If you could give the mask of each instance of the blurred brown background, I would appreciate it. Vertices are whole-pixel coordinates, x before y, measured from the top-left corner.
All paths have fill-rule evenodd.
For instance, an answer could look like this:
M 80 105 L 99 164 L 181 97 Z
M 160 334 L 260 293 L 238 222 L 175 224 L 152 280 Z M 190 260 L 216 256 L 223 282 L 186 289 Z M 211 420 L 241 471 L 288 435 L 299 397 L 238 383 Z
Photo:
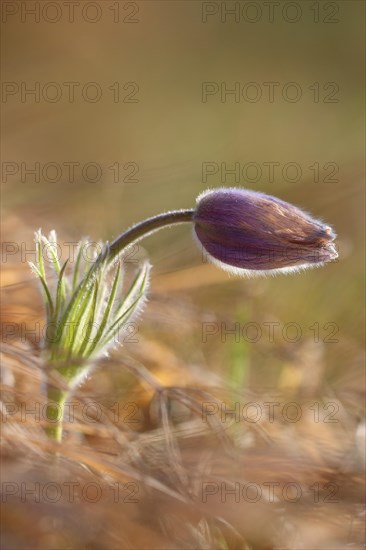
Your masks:
M 204 264 L 186 226 L 164 231 L 144 241 L 154 265 L 153 287 L 168 296 L 170 289 L 188 288 L 185 298 L 226 319 L 261 322 L 262 316 L 281 323 L 296 322 L 311 339 L 310 325 L 334 322 L 339 326 L 339 344 L 325 346 L 324 352 L 332 356 L 328 369 L 351 377 L 349 346 L 357 348 L 362 342 L 363 191 L 362 172 L 364 155 L 363 124 L 363 6 L 361 2 L 295 3 L 295 7 L 283 2 L 271 12 L 265 3 L 244 7 L 249 3 L 154 2 L 81 4 L 72 13 L 61 3 L 59 11 L 43 3 L 34 16 L 14 1 L 3 7 L 3 157 L 3 220 L 15 216 L 25 227 L 13 240 L 31 242 L 34 229 L 56 229 L 60 240 L 71 241 L 86 235 L 95 240 L 111 239 L 132 223 L 167 209 L 191 207 L 198 193 L 207 187 L 240 185 L 270 193 L 301 206 L 330 223 L 339 235 L 340 262 L 293 277 L 278 277 L 272 280 L 237 281 Z M 214 82 L 230 90 L 239 82 L 241 92 L 248 81 L 256 84 L 238 97 L 227 95 L 222 103 L 220 91 L 202 101 L 203 82 Z M 303 97 L 296 102 L 285 101 L 281 92 L 289 81 L 297 84 L 287 92 L 290 98 L 300 89 Z M 239 181 L 220 167 L 224 162 L 228 171 L 239 163 Z M 39 183 L 25 170 L 33 168 L 38 163 Z M 263 97 L 254 104 L 244 98 L 254 96 L 260 88 Z M 277 83 L 271 103 L 268 82 Z M 216 174 L 203 177 L 206 162 Z M 38 88 L 37 95 L 22 95 L 22 90 Z M 195 346 L 199 345 L 201 329 L 198 322 Z M 99 172 L 93 167 L 82 173 L 89 162 L 97 164 Z M 77 163 L 73 179 L 68 163 Z M 119 85 L 120 101 L 116 103 L 116 81 Z M 276 162 L 270 182 L 269 165 Z M 74 82 L 74 100 L 70 94 L 70 82 Z M 211 344 L 223 350 L 219 342 L 213 338 Z M 96 91 L 102 95 L 98 101 L 92 102 Z M 297 162 L 297 168 L 285 167 Z M 55 162 L 62 170 L 49 165 Z M 34 3 L 27 2 L 29 12 Z M 226 13 L 235 8 L 235 15 Z
M 333 226 L 338 235 L 339 261 L 298 275 L 239 281 L 203 262 L 186 225 L 154 234 L 143 242 L 154 266 L 150 300 L 139 326 L 139 343 L 127 346 L 131 354 L 145 361 L 166 383 L 184 383 L 184 371 L 200 379 L 228 385 L 234 391 L 284 391 L 290 400 L 301 397 L 336 402 L 349 423 L 351 444 L 363 411 L 363 354 L 364 332 L 363 304 L 364 102 L 364 2 L 355 1 L 321 2 L 242 2 L 156 1 L 78 3 L 72 16 L 65 3 L 31 2 L 4 2 L 2 8 L 2 209 L 3 241 L 31 247 L 34 229 L 56 230 L 61 242 L 75 241 L 85 234 L 94 240 L 115 238 L 128 225 L 165 210 L 192 207 L 198 194 L 208 187 L 238 185 L 270 193 L 304 208 Z M 223 343 L 220 332 L 203 341 L 202 332 L 207 322 L 233 329 L 234 323 L 256 323 L 262 332 L 260 338 L 228 335 Z M 16 304 L 20 312 L 25 299 L 11 277 L 5 279 L 5 307 Z M 35 286 L 20 253 L 5 256 L 5 270 L 16 262 L 24 268 L 16 282 Z M 302 333 L 296 343 L 282 333 L 288 323 L 295 323 Z M 269 338 L 267 323 L 278 323 L 273 342 Z M 224 172 L 239 164 L 239 176 Z M 75 163 L 75 178 L 70 178 L 69 163 Z M 203 95 L 208 81 L 215 94 Z M 25 170 L 35 167 L 40 181 Z M 311 428 L 304 439 L 312 448 Z M 240 95 L 223 94 L 237 86 Z M 331 425 L 324 441 L 334 436 Z M 277 163 L 271 178 L 269 163 Z M 216 173 L 205 177 L 207 166 Z M 274 96 L 270 96 L 269 83 L 273 83 Z M 33 87 L 35 95 L 25 93 Z M 255 93 L 263 94 L 254 102 Z

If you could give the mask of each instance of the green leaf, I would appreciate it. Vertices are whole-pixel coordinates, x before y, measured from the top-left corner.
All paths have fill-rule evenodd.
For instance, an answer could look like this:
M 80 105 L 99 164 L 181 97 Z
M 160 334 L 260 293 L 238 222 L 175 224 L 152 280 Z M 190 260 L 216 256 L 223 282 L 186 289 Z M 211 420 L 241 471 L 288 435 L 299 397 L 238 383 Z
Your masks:
M 72 292 L 74 292 L 75 291 L 78 279 L 81 260 L 84 247 L 85 244 L 84 241 L 80 241 L 78 245 L 78 249 L 74 270 L 72 284 Z
M 96 281 L 94 288 L 92 305 L 89 309 L 89 313 L 86 319 L 85 324 L 83 324 L 83 329 L 86 325 L 87 329 L 86 334 L 83 333 L 83 340 L 79 350 L 78 355 L 82 357 L 84 352 L 87 347 L 89 343 L 89 338 L 92 331 L 93 325 L 95 318 L 96 308 L 98 296 L 98 292 L 99 288 L 98 281 Z
M 60 310 L 66 297 L 65 288 L 63 284 L 63 278 L 68 261 L 69 260 L 66 260 L 60 272 L 57 287 L 56 296 L 56 300 L 55 321 L 59 320 L 58 319 L 58 315 Z
M 121 263 L 115 268 L 110 258 L 108 244 L 90 267 L 82 256 L 89 241 L 85 240 L 79 243 L 75 264 L 70 270 L 70 276 L 65 275 L 70 264 L 68 259 L 61 267 L 57 254 L 57 241 L 55 232 L 50 232 L 48 240 L 39 230 L 36 234 L 36 242 L 37 258 L 36 265 L 30 264 L 32 269 L 40 281 L 46 298 L 47 314 L 47 321 L 53 323 L 46 335 L 44 345 L 44 352 L 51 367 L 57 370 L 71 385 L 88 367 L 89 363 L 84 360 L 91 358 L 111 345 L 114 337 L 118 331 L 137 311 L 145 298 L 150 266 L 147 261 L 134 277 L 126 295 L 122 299 L 119 292 L 122 288 L 123 270 Z M 48 286 L 42 244 L 47 245 L 50 251 L 51 268 L 57 275 L 57 285 Z
M 137 275 L 134 280 L 125 299 L 122 304 L 113 315 L 114 319 L 112 323 L 108 328 L 103 337 L 101 344 L 98 348 L 100 350 L 104 347 L 110 344 L 111 341 L 120 328 L 121 321 L 123 320 L 125 324 L 139 308 L 139 303 L 145 300 L 145 294 L 148 282 L 148 277 L 150 270 L 150 265 L 147 261 Z
M 59 273 L 61 269 L 57 255 L 55 252 L 55 247 L 57 244 L 55 240 L 51 240 L 47 239 L 44 235 L 40 234 L 40 239 L 44 244 L 50 252 L 51 257 L 47 258 L 52 261 L 52 265 L 56 274 L 59 275 Z M 53 236 L 53 239 L 55 239 L 55 236 Z
M 43 254 L 41 247 L 41 241 L 42 237 L 40 229 L 35 235 L 36 240 L 37 256 L 37 261 L 38 267 L 42 277 L 46 280 L 46 276 L 44 267 Z
M 31 262 L 29 264 L 34 273 L 37 275 L 41 283 L 46 295 L 48 307 L 49 307 L 49 317 L 53 317 L 54 308 L 54 304 L 45 279 L 42 275 L 41 271 Z
M 148 277 L 151 267 L 149 262 L 145 262 L 133 281 L 131 285 L 127 294 L 118 310 L 116 311 L 116 315 L 119 315 L 121 310 L 125 307 L 128 307 L 127 304 L 132 301 L 132 302 L 136 300 L 136 295 L 138 295 L 142 292 L 145 292 L 148 282 Z
M 87 276 L 81 281 L 72 296 L 60 320 L 60 326 L 61 332 L 60 339 L 64 344 L 64 337 L 65 333 L 64 328 L 71 324 L 71 327 L 80 320 L 90 300 L 91 294 L 89 291 L 95 281 L 96 273 L 94 273 L 93 269 L 89 269 Z
M 129 319 L 134 312 L 137 303 L 139 299 L 138 299 L 126 310 L 124 312 L 121 316 L 114 320 L 113 324 L 109 327 L 99 345 L 98 348 L 100 351 L 108 346 L 112 340 L 119 330 L 121 321 L 128 315 L 127 319 L 125 321 Z
M 121 268 L 119 263 L 114 277 L 113 285 L 111 291 L 110 296 L 104 311 L 100 326 L 98 330 L 97 337 L 95 341 L 89 350 L 90 354 L 94 351 L 97 346 L 98 342 L 102 337 L 110 315 L 114 303 L 118 285 L 121 277 L 120 276 Z

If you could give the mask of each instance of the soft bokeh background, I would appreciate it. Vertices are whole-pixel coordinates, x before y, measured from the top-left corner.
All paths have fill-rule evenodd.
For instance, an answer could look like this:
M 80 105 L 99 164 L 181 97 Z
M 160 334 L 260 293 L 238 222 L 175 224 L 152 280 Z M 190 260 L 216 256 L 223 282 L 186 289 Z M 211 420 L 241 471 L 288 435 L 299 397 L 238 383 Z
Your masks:
M 64 90 L 59 102 L 36 101 L 30 96 L 22 100 L 20 92 L 2 99 L 2 210 L 3 240 L 31 247 L 34 229 L 56 229 L 61 242 L 75 241 L 85 234 L 94 240 L 115 238 L 128 225 L 164 210 L 193 207 L 197 195 L 208 187 L 240 185 L 269 193 L 300 206 L 331 224 L 338 234 L 339 262 L 298 275 L 245 281 L 232 278 L 203 262 L 186 225 L 150 236 L 143 244 L 154 266 L 150 302 L 138 326 L 140 343 L 127 346 L 130 354 L 152 369 L 164 384 L 188 384 L 191 376 L 242 392 L 284 392 L 283 402 L 301 399 L 338 403 L 351 448 L 363 414 L 363 310 L 364 96 L 364 3 L 356 1 L 336 2 L 296 2 L 302 14 L 298 22 L 288 23 L 282 13 L 294 16 L 287 2 L 281 2 L 271 23 L 264 3 L 259 3 L 262 15 L 255 24 L 247 21 L 243 11 L 238 23 L 230 16 L 222 23 L 222 10 L 234 2 L 167 1 L 97 2 L 102 18 L 94 24 L 83 20 L 80 7 L 75 9 L 75 21 L 69 24 L 64 6 L 60 22 L 33 21 L 32 16 L 9 15 L 2 27 L 2 81 L 30 87 L 56 81 Z M 40 317 L 35 295 L 24 292 L 35 286 L 20 253 L 6 257 L 3 300 L 5 320 Z M 98 182 L 84 181 L 80 168 L 75 168 L 75 181 L 70 181 L 65 167 L 58 182 L 52 183 L 53 171 L 36 183 L 31 175 L 21 179 L 21 162 L 29 168 L 36 163 L 97 163 L 103 172 Z M 222 103 L 219 93 L 202 101 L 202 82 L 225 83 L 230 90 L 237 83 L 257 82 L 264 94 L 258 102 L 234 101 L 232 94 Z M 204 180 L 202 170 L 205 162 L 235 164 L 259 163 L 262 176 L 221 181 L 220 172 Z M 264 334 L 255 344 L 253 334 L 236 342 L 232 335 L 223 343 L 219 333 L 203 341 L 202 328 L 206 322 L 242 327 L 249 322 L 258 323 Z M 99 102 L 85 102 L 79 91 L 86 82 L 96 82 L 103 92 Z M 299 102 L 284 101 L 280 90 L 287 82 L 296 82 L 303 92 Z M 301 176 L 298 182 L 287 182 L 280 173 L 284 165 L 295 162 L 300 166 Z M 298 323 L 302 337 L 294 344 L 281 335 L 285 323 Z M 114 102 L 110 86 L 119 81 L 122 98 L 138 86 L 134 102 Z M 337 102 L 325 102 L 331 88 L 323 89 L 329 82 L 338 84 Z M 270 343 L 265 322 L 279 322 L 274 341 Z M 324 436 L 325 447 L 333 437 L 340 447 L 343 443 L 331 426 Z M 74 102 L 69 102 L 65 82 L 77 82 Z M 273 103 L 269 99 L 265 82 L 278 82 Z M 273 182 L 269 182 L 267 162 L 279 162 Z M 313 448 L 312 426 L 307 427 L 304 445 Z M 19 172 L 7 176 L 5 163 L 17 163 Z M 120 22 L 114 24 L 112 6 L 120 8 Z M 119 181 L 115 181 L 111 165 L 121 165 Z M 219 11 L 202 22 L 203 9 Z M 22 267 L 21 275 L 8 274 L 14 264 Z M 138 169 L 130 182 L 122 180 L 134 167 Z M 315 82 L 321 87 L 319 101 L 314 101 Z M 319 182 L 310 167 L 319 162 Z M 319 327 L 319 341 L 314 341 L 314 324 Z M 310 549 L 318 543 L 304 539 Z M 331 543 L 344 547 L 337 537 Z M 313 20 L 318 9 L 319 23 Z

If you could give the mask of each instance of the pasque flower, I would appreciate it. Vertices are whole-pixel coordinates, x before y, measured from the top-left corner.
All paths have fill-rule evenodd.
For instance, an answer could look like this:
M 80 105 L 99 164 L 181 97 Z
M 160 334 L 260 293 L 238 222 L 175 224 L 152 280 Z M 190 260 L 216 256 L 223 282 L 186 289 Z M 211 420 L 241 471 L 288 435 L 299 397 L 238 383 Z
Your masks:
M 338 257 L 334 242 L 336 235 L 330 226 L 314 218 L 296 206 L 266 194 L 241 188 L 216 188 L 202 193 L 198 196 L 195 209 L 174 211 L 161 214 L 137 224 L 118 237 L 109 247 L 109 259 L 113 258 L 130 243 L 135 242 L 165 226 L 169 226 L 176 223 L 191 222 L 194 227 L 194 234 L 206 257 L 221 268 L 238 275 L 256 275 L 280 272 L 284 273 L 321 265 Z
M 62 267 L 54 251 L 52 255 L 52 277 L 47 276 L 43 255 L 43 245 L 57 246 L 56 235 L 53 231 L 47 240 L 40 231 L 36 233 L 37 261 L 32 267 L 43 288 L 49 328 L 42 344 L 44 356 L 48 366 L 47 375 L 48 396 L 51 402 L 47 409 L 49 419 L 58 423 L 47 428 L 50 436 L 60 441 L 62 437 L 62 423 L 65 401 L 74 387 L 90 372 L 91 361 L 115 345 L 115 336 L 131 317 L 138 313 L 145 301 L 150 271 L 148 262 L 143 263 L 125 295 L 123 291 L 121 271 L 123 267 L 113 261 L 122 259 L 126 250 L 131 244 L 164 227 L 179 223 L 192 223 L 195 236 L 210 260 L 225 270 L 238 274 L 259 274 L 292 271 L 302 268 L 321 265 L 338 257 L 334 244 L 335 235 L 332 229 L 295 206 L 263 193 L 237 188 L 219 188 L 204 192 L 197 197 L 196 208 L 163 213 L 136 224 L 123 233 L 111 243 L 107 243 L 97 258 L 88 266 L 84 255 L 88 242 L 80 242 L 75 265 L 70 269 L 67 260 Z M 55 374 L 61 377 L 65 387 L 55 385 L 53 378 Z M 70 337 L 69 326 L 72 330 Z
M 303 268 L 321 265 L 338 257 L 334 244 L 335 234 L 331 227 L 313 218 L 299 208 L 274 197 L 259 192 L 236 188 L 218 188 L 202 193 L 197 199 L 197 205 L 193 215 L 194 231 L 209 260 L 226 270 L 236 274 L 257 274 L 294 271 Z

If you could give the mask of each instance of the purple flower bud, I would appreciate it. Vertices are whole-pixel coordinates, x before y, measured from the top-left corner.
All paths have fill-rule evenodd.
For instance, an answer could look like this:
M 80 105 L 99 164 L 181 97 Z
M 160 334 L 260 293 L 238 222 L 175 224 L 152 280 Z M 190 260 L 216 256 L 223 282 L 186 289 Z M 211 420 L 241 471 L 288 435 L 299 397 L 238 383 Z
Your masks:
M 236 274 L 249 275 L 297 271 L 298 269 L 322 265 L 338 257 L 333 241 L 336 236 L 332 228 L 315 219 L 300 209 L 279 199 L 259 192 L 236 188 L 219 188 L 206 191 L 198 196 L 196 208 L 193 217 L 195 234 L 207 254 L 209 260 L 225 270 Z

